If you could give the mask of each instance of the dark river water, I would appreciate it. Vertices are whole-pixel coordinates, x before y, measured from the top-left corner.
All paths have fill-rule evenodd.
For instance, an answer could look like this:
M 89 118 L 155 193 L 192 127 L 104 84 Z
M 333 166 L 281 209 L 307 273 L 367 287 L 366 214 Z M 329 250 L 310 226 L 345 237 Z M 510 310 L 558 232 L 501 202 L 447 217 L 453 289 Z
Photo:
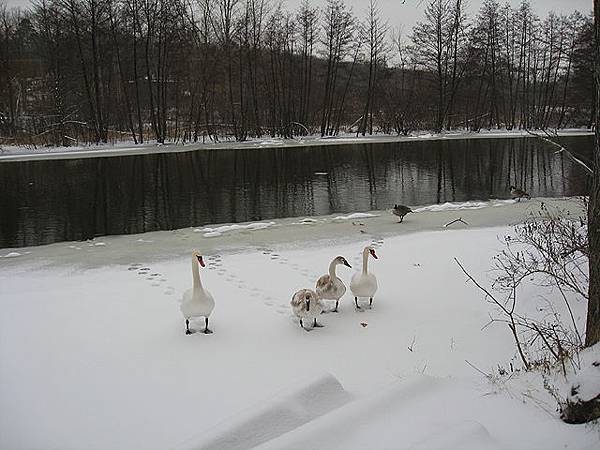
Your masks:
M 102 235 L 136 233 L 218 223 L 251 221 L 294 216 L 305 216 L 389 208 L 396 203 L 416 205 L 494 198 L 508 198 L 508 187 L 512 184 L 523 187 L 534 196 L 553 197 L 580 195 L 588 193 L 588 179 L 582 170 L 546 144 L 532 138 L 481 139 L 325 146 L 319 147 L 240 150 L 217 150 L 118 157 L 0 163 L 0 248 L 46 244 L 59 241 L 82 240 Z M 561 143 L 586 160 L 590 160 L 593 144 L 593 136 L 561 138 Z

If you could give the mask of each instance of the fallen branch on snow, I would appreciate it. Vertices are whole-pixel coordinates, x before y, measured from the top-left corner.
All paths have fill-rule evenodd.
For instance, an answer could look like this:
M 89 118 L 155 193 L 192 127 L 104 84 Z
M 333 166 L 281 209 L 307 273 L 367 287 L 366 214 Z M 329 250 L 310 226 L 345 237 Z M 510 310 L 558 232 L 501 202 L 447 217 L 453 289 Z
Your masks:
M 460 222 L 468 226 L 470 225 L 460 217 L 452 221 L 445 224 L 444 227 L 447 227 L 455 223 Z

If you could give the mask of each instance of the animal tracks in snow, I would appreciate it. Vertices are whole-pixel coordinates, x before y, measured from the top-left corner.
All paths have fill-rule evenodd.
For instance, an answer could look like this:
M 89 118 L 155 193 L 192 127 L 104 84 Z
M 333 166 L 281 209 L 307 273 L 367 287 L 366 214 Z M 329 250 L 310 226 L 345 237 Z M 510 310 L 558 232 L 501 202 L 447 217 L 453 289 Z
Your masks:
M 152 287 L 163 287 L 168 280 L 164 275 L 159 272 L 151 270 L 151 267 L 147 267 L 140 263 L 131 263 L 127 268 L 128 271 L 133 272 L 135 271 L 137 275 L 141 277 L 145 282 L 149 282 Z M 168 286 L 163 293 L 168 296 L 173 295 L 175 291 L 174 287 Z
M 255 260 L 243 262 L 236 259 L 229 260 L 228 257 L 222 257 L 219 255 L 205 257 L 208 262 L 208 267 L 215 271 L 217 276 L 223 280 L 229 285 L 241 290 L 244 294 L 241 299 L 262 303 L 267 308 L 280 315 L 286 315 L 290 313 L 287 295 L 283 296 L 278 293 L 280 292 L 271 291 L 272 285 L 269 281 L 268 273 L 277 265 L 285 265 L 289 263 L 288 259 L 268 248 L 262 247 L 258 247 L 252 255 L 253 258 L 259 257 L 259 262 Z M 245 270 L 244 267 L 255 267 L 258 262 L 260 269 L 260 274 L 258 278 L 253 275 L 253 270 Z M 262 275 L 266 275 L 265 279 L 261 281 Z M 241 262 L 244 266 L 239 266 Z

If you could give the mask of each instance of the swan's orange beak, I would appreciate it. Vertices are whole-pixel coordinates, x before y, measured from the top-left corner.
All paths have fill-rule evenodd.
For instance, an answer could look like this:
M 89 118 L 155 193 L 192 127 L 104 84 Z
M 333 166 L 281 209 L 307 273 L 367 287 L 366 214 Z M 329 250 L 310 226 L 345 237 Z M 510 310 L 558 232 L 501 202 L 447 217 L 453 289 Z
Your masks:
M 378 256 L 376 254 L 374 249 L 370 249 L 370 252 L 372 256 L 376 259 L 378 259 Z
M 205 264 L 202 256 L 198 255 L 197 257 L 199 264 L 203 267 L 205 267 Z

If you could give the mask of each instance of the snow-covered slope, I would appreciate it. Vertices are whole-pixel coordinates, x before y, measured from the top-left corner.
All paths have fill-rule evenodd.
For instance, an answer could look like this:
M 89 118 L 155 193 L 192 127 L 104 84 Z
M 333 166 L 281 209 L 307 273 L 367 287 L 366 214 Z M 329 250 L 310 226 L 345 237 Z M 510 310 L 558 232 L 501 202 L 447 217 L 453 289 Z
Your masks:
M 451 229 L 405 234 L 412 228 L 397 224 L 396 232 L 375 233 L 369 222 L 397 219 L 378 214 L 362 228 L 343 221 L 292 225 L 232 231 L 212 238 L 199 233 L 152 233 L 144 236 L 103 237 L 102 244 L 68 243 L 16 251 L 21 255 L 0 260 L 0 448 L 156 449 L 171 448 L 305 448 L 592 448 L 598 441 L 597 428 L 564 425 L 557 417 L 552 399 L 542 388 L 516 376 L 509 382 L 489 382 L 464 361 L 495 374 L 497 365 L 518 364 L 510 335 L 501 323 L 481 329 L 488 321 L 488 306 L 452 261 L 455 256 L 478 277 L 485 280 L 490 259 L 500 246 L 497 237 L 510 231 L 510 226 Z M 288 305 L 292 294 L 300 288 L 312 287 L 334 256 L 344 255 L 354 268 L 338 267 L 338 274 L 348 283 L 354 270 L 360 269 L 361 251 L 366 244 L 374 245 L 380 258 L 370 264 L 380 284 L 371 310 L 355 312 L 349 292 L 342 300 L 339 314 L 323 314 L 321 321 L 326 327 L 307 332 L 300 328 Z M 191 284 L 189 252 L 206 244 L 207 268 L 201 270 L 202 281 L 215 297 L 216 307 L 211 322 L 214 335 L 184 335 L 185 326 L 178 307 L 178 298 Z M 441 225 L 448 220 L 443 212 L 425 212 L 411 215 L 413 225 L 431 213 Z M 497 214 L 499 207 L 460 211 L 465 214 Z M 575 313 L 580 325 L 584 319 L 585 305 L 575 304 Z M 353 234 L 334 235 L 335 230 L 354 230 Z M 227 238 L 236 244 L 226 248 Z

